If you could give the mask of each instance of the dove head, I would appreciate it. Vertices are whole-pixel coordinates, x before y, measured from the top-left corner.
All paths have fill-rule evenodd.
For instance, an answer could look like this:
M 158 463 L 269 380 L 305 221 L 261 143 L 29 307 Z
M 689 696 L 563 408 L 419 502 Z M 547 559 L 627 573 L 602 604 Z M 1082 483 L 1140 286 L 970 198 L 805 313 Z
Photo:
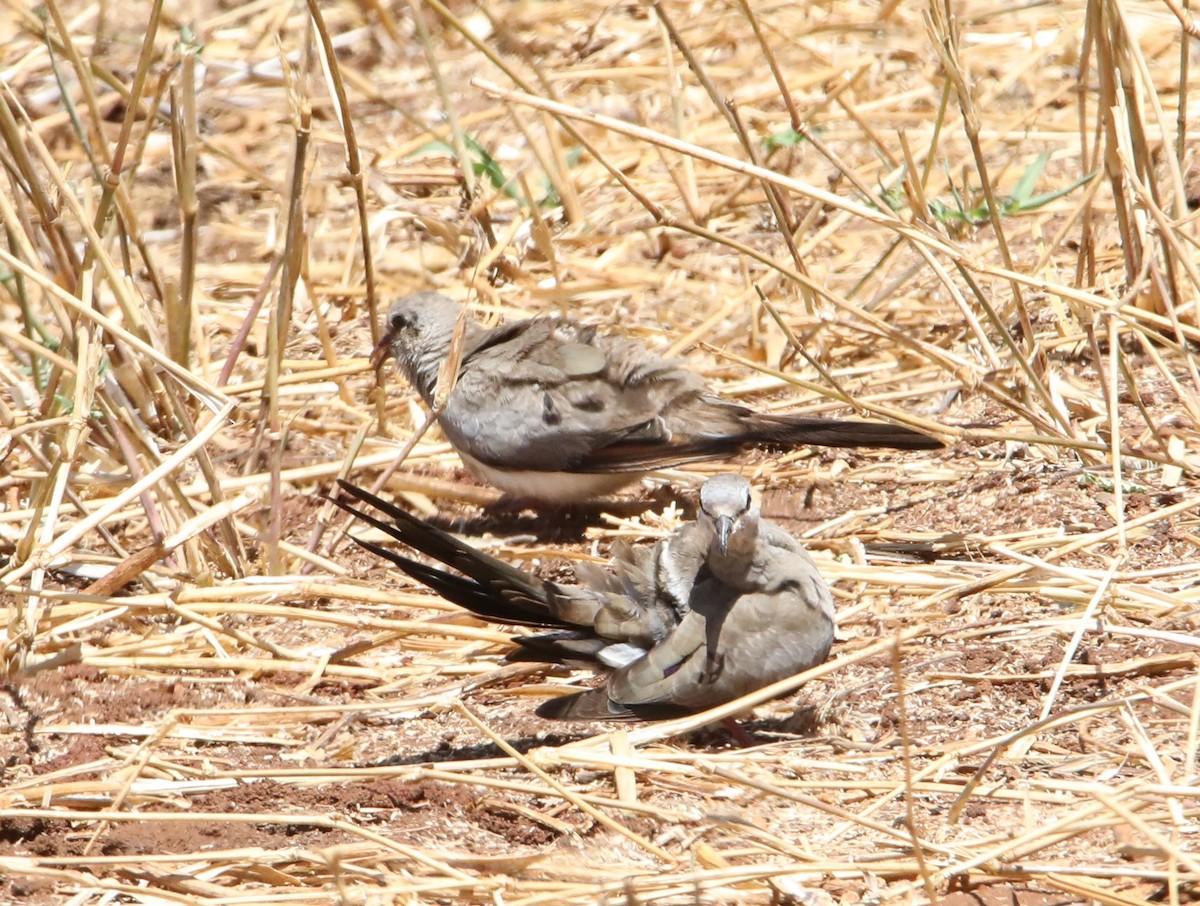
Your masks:
M 389 307 L 383 334 L 372 355 L 374 365 L 389 351 L 400 370 L 428 404 L 432 404 L 439 371 L 449 352 L 452 338 L 463 305 L 439 293 L 424 291 L 406 296 L 396 301 Z M 465 338 L 468 344 L 480 327 L 468 318 Z
M 742 476 L 731 474 L 721 474 L 710 479 L 701 487 L 699 521 L 712 527 L 715 542 L 721 555 L 727 554 L 730 549 L 738 550 L 747 544 L 752 547 L 756 540 L 759 512 L 752 502 L 750 483 Z

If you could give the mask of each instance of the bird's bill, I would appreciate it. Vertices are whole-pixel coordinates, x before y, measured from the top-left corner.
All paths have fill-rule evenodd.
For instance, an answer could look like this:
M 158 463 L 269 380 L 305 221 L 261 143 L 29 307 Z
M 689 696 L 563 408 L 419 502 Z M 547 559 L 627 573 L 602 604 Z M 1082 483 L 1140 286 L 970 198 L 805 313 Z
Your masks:
M 370 361 L 373 370 L 378 370 L 390 351 L 392 337 L 390 331 L 385 331 L 381 336 L 371 352 Z
M 717 517 L 715 524 L 719 549 L 723 555 L 727 552 L 728 545 L 734 526 L 734 521 L 732 517 L 722 515 Z

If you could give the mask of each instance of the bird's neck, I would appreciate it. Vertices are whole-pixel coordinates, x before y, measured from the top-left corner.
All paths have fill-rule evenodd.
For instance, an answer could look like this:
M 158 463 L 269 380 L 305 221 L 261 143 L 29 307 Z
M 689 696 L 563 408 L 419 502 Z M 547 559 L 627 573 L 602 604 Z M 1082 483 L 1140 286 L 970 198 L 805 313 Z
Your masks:
M 432 350 L 426 350 L 423 354 L 416 352 L 410 357 L 401 363 L 407 378 L 420 395 L 427 405 L 432 406 L 434 400 L 440 368 L 445 360 L 445 352 L 438 353 Z
M 730 539 L 726 551 L 722 553 L 714 540 L 707 559 L 707 565 L 714 576 L 719 580 L 735 587 L 739 587 L 747 581 L 750 573 L 754 568 L 754 561 L 757 548 L 757 531 L 744 530 L 734 534 Z
M 427 405 L 433 405 L 440 372 L 449 354 L 451 343 L 451 336 L 446 336 L 417 345 L 405 351 L 403 357 L 398 360 L 408 380 L 420 395 Z M 479 347 L 482 337 L 486 332 L 478 325 L 468 320 L 465 326 L 465 333 L 463 339 L 463 363 Z

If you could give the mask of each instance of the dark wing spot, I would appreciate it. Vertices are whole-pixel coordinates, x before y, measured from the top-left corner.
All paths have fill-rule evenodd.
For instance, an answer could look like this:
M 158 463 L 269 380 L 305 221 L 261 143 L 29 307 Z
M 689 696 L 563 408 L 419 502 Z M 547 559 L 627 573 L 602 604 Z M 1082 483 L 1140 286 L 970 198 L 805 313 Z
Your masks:
M 806 598 L 805 592 L 806 590 L 799 580 L 789 578 L 777 583 L 772 590 L 772 593 L 779 595 L 795 594 L 802 598 Z
M 670 677 L 679 671 L 687 660 L 687 656 L 678 661 L 667 666 L 663 671 L 664 678 Z
M 544 394 L 543 399 L 543 412 L 542 417 L 545 424 L 550 425 L 557 425 L 561 423 L 562 417 L 549 394 Z

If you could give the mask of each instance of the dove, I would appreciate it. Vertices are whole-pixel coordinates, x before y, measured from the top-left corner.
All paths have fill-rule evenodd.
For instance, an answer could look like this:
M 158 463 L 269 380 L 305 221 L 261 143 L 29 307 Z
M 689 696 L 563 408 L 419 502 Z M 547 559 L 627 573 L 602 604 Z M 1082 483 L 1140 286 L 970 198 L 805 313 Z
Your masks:
M 592 327 L 555 317 L 534 317 L 486 329 L 467 314 L 463 325 L 461 361 L 455 381 L 437 417 L 441 429 L 472 475 L 513 499 L 544 504 L 571 504 L 610 494 L 651 471 L 697 461 L 725 459 L 746 448 L 789 449 L 805 445 L 932 449 L 943 446 L 938 439 L 907 427 L 887 423 L 759 413 L 711 394 L 700 375 L 675 360 L 662 358 L 634 339 L 606 334 Z M 429 406 L 434 406 L 440 372 L 446 362 L 463 306 L 436 292 L 418 292 L 395 301 L 389 308 L 385 330 L 371 357 L 377 365 L 389 351 L 399 370 Z
M 346 481 L 338 482 L 346 496 L 334 502 L 394 540 L 438 562 L 433 566 L 369 540 L 354 538 L 362 546 L 391 562 L 412 578 L 479 617 L 497 623 L 537 627 L 547 631 L 513 637 L 517 648 L 507 659 L 589 665 L 607 676 L 604 685 L 548 700 L 535 709 L 541 717 L 573 721 L 659 719 L 702 711 L 735 699 L 824 662 L 832 647 L 835 617 L 831 593 L 808 554 L 790 534 L 760 515 L 745 477 L 725 473 L 711 478 L 701 487 L 698 516 L 661 541 L 643 546 L 615 543 L 608 568 L 582 562 L 574 564 L 575 585 L 539 578 L 484 552 Z

